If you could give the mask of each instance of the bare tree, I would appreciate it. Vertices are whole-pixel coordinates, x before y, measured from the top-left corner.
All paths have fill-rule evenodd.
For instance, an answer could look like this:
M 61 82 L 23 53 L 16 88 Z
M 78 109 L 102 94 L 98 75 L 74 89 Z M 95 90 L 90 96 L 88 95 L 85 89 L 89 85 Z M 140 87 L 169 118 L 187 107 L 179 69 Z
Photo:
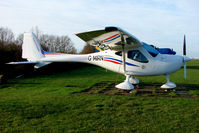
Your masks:
M 69 53 L 76 53 L 76 49 L 75 49 L 74 45 L 71 40 L 68 36 L 60 36 L 45 34 L 42 33 L 42 30 L 41 32 L 37 26 L 31 29 L 32 32 L 35 33 L 39 40 L 40 44 L 41 44 L 43 49 L 46 51 L 54 52 Z
M 39 40 L 42 46 L 43 47 L 47 48 L 45 49 L 51 52 L 55 52 L 70 53 L 76 53 L 76 48 L 75 50 L 74 45 L 68 36 L 58 36 L 52 35 L 44 34 L 40 36 Z
M 56 44 L 55 51 L 66 52 L 67 53 L 76 52 L 74 51 L 75 49 L 72 42 L 68 36 L 59 36 L 61 37 L 57 36 L 56 39 Z
M 18 35 L 15 41 L 15 44 L 18 45 L 22 45 L 23 41 L 23 34 L 22 33 Z
M 15 38 L 14 39 L 14 34 L 10 29 L 1 27 L 0 30 L 0 42 L 4 44 L 10 44 L 14 42 Z
M 38 26 L 34 26 L 36 27 L 32 27 L 32 29 L 30 31 L 34 33 L 37 37 L 38 38 L 40 38 L 41 34 L 42 36 L 42 32 L 43 31 L 39 30 Z

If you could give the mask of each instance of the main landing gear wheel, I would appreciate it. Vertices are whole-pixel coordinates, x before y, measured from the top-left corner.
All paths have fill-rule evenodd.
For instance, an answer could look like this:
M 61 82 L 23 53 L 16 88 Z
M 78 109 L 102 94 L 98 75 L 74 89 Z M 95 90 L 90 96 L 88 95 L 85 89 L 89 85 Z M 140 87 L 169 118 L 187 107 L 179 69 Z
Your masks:
M 168 73 L 167 75 L 165 75 L 166 80 L 167 78 L 167 83 L 162 85 L 161 88 L 165 89 L 169 89 L 176 88 L 176 84 L 172 82 L 170 82 Z
M 130 83 L 129 79 L 130 81 L 130 75 L 126 75 L 126 80 L 123 82 L 115 86 L 117 88 L 123 90 L 133 90 L 134 88 L 134 86 Z
M 130 76 L 130 80 L 129 78 L 130 84 L 131 82 L 134 86 L 135 85 L 139 84 L 139 80 L 134 76 Z

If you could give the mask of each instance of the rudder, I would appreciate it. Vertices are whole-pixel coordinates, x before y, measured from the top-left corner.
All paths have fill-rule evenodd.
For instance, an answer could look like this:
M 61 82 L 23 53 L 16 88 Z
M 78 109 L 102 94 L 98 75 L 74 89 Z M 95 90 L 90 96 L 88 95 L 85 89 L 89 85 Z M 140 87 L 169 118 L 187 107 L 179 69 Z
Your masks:
M 22 47 L 22 58 L 27 59 L 29 61 L 36 61 L 41 58 L 46 57 L 42 54 L 42 50 L 43 51 L 41 46 L 37 38 L 34 33 L 24 33 L 24 35 Z

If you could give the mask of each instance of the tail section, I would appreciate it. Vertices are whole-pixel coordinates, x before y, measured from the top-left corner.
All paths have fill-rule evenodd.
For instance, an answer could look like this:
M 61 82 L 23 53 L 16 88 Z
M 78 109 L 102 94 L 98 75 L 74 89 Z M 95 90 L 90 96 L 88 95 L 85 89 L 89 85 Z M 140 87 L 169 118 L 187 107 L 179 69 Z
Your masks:
M 29 61 L 38 61 L 36 60 L 46 57 L 43 54 L 42 50 L 43 52 L 43 50 L 35 34 L 33 33 L 24 33 L 24 37 L 22 47 L 22 58 L 27 59 Z
M 34 68 L 39 68 L 47 65 L 53 62 L 44 62 L 40 61 L 40 59 L 45 57 L 44 53 L 45 53 L 42 48 L 37 38 L 34 33 L 24 33 L 24 37 L 22 47 L 22 58 L 26 59 L 29 61 L 21 62 L 11 62 L 6 64 L 9 64 L 14 65 L 27 64 L 34 64 Z M 48 53 L 47 51 L 46 53 Z

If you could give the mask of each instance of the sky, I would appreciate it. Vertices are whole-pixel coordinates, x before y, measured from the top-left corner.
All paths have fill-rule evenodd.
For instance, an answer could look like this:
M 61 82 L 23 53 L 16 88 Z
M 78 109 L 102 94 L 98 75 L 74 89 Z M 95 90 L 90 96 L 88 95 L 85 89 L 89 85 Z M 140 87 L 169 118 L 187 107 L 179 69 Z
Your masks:
M 102 29 L 107 26 L 117 26 L 127 31 L 137 37 L 141 41 L 161 47 L 172 48 L 176 51 L 178 55 L 182 55 L 183 39 L 184 34 L 186 35 L 187 45 L 187 56 L 199 57 L 199 0 L 0 0 L 0 27 L 5 27 L 9 28 L 14 32 L 16 36 L 21 33 L 28 32 L 34 27 L 38 26 L 40 30 L 44 33 L 58 35 L 68 35 L 74 43 L 77 50 L 79 51 L 84 47 L 85 43 L 75 36 L 75 33 L 84 32 L 94 30 Z

